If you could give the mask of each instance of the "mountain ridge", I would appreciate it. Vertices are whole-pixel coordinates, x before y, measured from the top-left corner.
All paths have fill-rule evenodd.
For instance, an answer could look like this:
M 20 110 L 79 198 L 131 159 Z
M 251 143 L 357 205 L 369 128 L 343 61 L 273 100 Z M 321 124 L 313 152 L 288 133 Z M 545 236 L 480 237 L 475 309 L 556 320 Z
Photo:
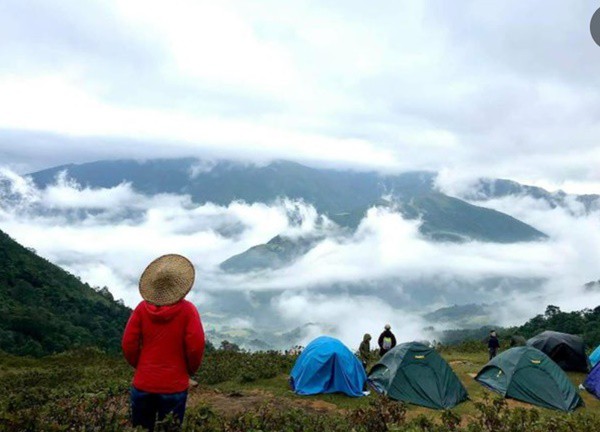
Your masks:
M 586 194 L 578 195 L 566 193 L 562 190 L 551 192 L 536 186 L 524 185 L 509 179 L 502 179 L 480 178 L 469 193 L 460 196 L 462 198 L 475 202 L 510 196 L 527 196 L 545 201 L 552 208 L 561 207 L 571 209 L 569 201 L 579 203 L 583 208 L 584 213 L 589 213 L 592 211 L 600 209 L 600 195 L 596 194 Z
M 68 176 L 84 187 L 114 187 L 124 182 L 129 182 L 136 191 L 147 194 L 168 193 L 189 194 L 194 202 L 201 204 L 209 202 L 220 205 L 227 205 L 233 201 L 240 200 L 250 203 L 271 203 L 282 197 L 306 202 L 314 206 L 317 212 L 344 227 L 355 229 L 370 208 L 381 204 L 384 197 L 407 219 L 421 219 L 421 232 L 435 240 L 449 240 L 454 241 L 468 239 L 506 243 L 539 240 L 547 237 L 544 233 L 506 214 L 467 203 L 463 200 L 443 194 L 434 188 L 435 173 L 422 171 L 385 175 L 374 172 L 345 171 L 310 168 L 294 162 L 278 161 L 263 166 L 226 162 L 207 162 L 192 158 L 177 159 L 155 159 L 142 162 L 133 160 L 103 161 L 77 165 L 65 165 L 29 174 L 36 185 L 42 188 L 52 184 L 59 173 L 67 170 Z M 494 230 L 495 225 L 503 226 L 503 230 Z

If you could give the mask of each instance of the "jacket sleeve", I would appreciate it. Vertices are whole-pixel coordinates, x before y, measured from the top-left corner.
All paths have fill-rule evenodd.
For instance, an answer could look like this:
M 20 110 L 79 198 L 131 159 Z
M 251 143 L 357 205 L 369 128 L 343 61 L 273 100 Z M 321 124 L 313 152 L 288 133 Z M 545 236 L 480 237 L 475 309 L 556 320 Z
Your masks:
M 133 312 L 128 321 L 122 339 L 122 349 L 125 357 L 128 363 L 135 368 L 137 365 L 141 351 L 142 338 L 141 337 L 141 318 L 138 306 Z
M 391 335 L 392 341 L 392 347 L 395 347 L 397 343 L 396 338 L 394 334 Z
M 378 344 L 380 348 L 383 348 L 383 341 L 384 335 L 385 334 L 381 333 L 378 339 Z
M 190 312 L 190 316 L 186 323 L 185 336 L 185 350 L 188 372 L 191 376 L 196 373 L 202 362 L 205 346 L 205 337 L 203 328 L 199 314 L 195 306 L 191 303 Z

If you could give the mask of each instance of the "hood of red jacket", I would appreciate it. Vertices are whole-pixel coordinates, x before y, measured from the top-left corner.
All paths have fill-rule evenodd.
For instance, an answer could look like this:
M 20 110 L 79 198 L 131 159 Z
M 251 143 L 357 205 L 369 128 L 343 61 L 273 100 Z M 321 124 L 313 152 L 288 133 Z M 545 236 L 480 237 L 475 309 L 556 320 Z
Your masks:
M 145 303 L 146 310 L 148 313 L 152 321 L 159 322 L 165 322 L 169 321 L 174 318 L 177 314 L 181 312 L 183 305 L 183 301 L 179 301 L 179 302 L 172 305 L 159 306 L 146 302 Z

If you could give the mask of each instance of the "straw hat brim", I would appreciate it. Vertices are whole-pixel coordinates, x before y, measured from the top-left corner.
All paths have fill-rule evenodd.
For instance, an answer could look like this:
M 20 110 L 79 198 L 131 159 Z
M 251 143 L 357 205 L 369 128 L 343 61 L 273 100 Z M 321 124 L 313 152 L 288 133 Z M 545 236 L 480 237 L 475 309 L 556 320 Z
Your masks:
M 186 258 L 177 254 L 168 254 L 160 257 L 151 262 L 146 268 L 140 277 L 139 286 L 139 290 L 142 298 L 148 302 L 159 306 L 170 305 L 176 303 L 185 297 L 191 289 L 194 283 L 195 277 L 195 272 L 193 264 Z

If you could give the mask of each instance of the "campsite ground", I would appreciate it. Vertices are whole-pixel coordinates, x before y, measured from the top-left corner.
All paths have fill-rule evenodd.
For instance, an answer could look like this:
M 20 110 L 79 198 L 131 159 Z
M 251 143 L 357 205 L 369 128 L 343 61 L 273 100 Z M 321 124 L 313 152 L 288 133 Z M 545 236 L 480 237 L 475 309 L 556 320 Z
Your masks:
M 243 384 L 233 381 L 228 381 L 212 386 L 202 386 L 191 391 L 191 402 L 210 405 L 220 412 L 225 413 L 233 411 L 241 411 L 245 408 L 258 406 L 262 403 L 285 398 L 291 403 L 299 406 L 322 411 L 344 410 L 366 406 L 376 396 L 372 392 L 368 397 L 360 398 L 353 398 L 340 394 L 319 395 L 311 396 L 298 396 L 290 390 L 287 380 L 288 375 L 282 374 L 274 378 L 263 379 Z M 466 419 L 476 414 L 476 410 L 473 402 L 483 400 L 486 394 L 493 398 L 495 394 L 478 383 L 474 379 L 475 374 L 487 363 L 487 352 L 470 353 L 458 352 L 446 352 L 442 354 L 458 376 L 468 392 L 470 400 L 459 405 L 452 410 Z M 439 415 L 439 411 L 413 405 L 407 405 L 407 417 L 411 418 L 423 414 L 432 418 Z M 600 413 L 600 401 L 584 390 L 580 392 L 586 407 L 578 409 Z M 581 373 L 569 372 L 569 377 L 576 388 L 584 381 L 586 374 Z M 515 407 L 531 408 L 534 406 L 513 400 L 507 400 L 508 406 Z M 554 414 L 557 412 L 537 407 L 544 414 Z
M 185 430 L 205 431 L 296 430 L 301 431 L 344 430 L 361 409 L 368 413 L 359 418 L 362 426 L 356 430 L 456 431 L 456 428 L 433 429 L 429 428 L 373 428 L 370 422 L 379 420 L 382 411 L 389 410 L 375 394 L 359 398 L 353 398 L 338 394 L 301 397 L 290 391 L 287 380 L 294 358 L 272 353 L 239 353 L 218 351 L 208 354 L 197 378 L 201 385 L 190 390 L 188 402 L 188 420 L 194 424 Z M 128 393 L 133 371 L 121 357 L 109 356 L 93 349 L 88 349 L 36 359 L 0 354 L 0 431 L 41 430 L 91 430 L 85 425 L 96 424 L 96 430 L 126 430 L 128 422 Z M 473 380 L 473 375 L 487 362 L 486 352 L 447 351 L 442 353 L 468 390 L 471 400 L 457 406 L 451 411 L 459 416 L 461 427 L 481 420 L 481 411 L 476 406 L 487 394 L 493 399 L 497 397 Z M 578 410 L 575 416 L 537 408 L 537 412 L 554 424 L 558 418 L 563 423 L 563 428 L 554 431 L 600 430 L 600 402 L 585 391 L 580 391 L 587 406 Z M 445 413 L 407 404 L 403 424 L 412 420 L 419 423 L 423 417 L 436 424 L 444 421 Z M 585 378 L 585 374 L 571 373 L 570 378 L 577 387 Z M 527 429 L 535 432 L 548 430 L 547 424 L 534 421 L 535 427 Z M 509 407 L 520 407 L 530 410 L 532 406 L 514 401 L 508 401 Z M 297 424 L 305 421 L 303 428 L 284 429 L 282 425 Z M 506 430 L 486 427 L 474 430 L 489 431 Z M 207 425 L 208 418 L 215 422 L 201 429 L 198 425 Z M 581 430 L 580 424 L 589 425 Z

